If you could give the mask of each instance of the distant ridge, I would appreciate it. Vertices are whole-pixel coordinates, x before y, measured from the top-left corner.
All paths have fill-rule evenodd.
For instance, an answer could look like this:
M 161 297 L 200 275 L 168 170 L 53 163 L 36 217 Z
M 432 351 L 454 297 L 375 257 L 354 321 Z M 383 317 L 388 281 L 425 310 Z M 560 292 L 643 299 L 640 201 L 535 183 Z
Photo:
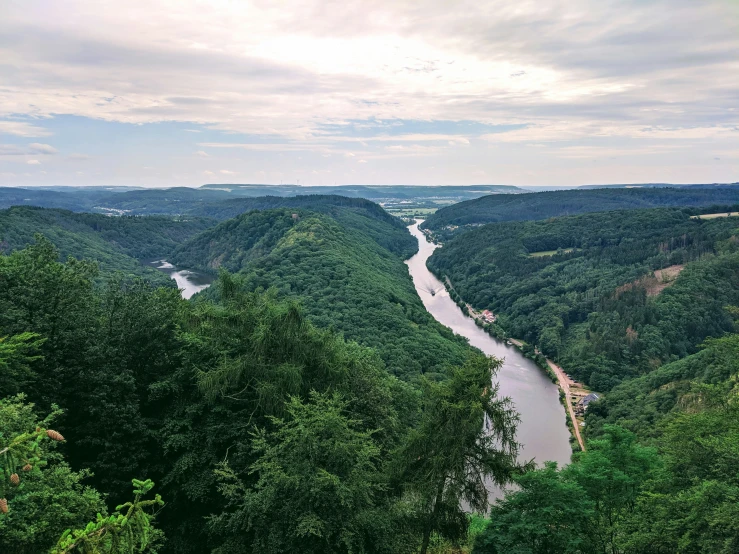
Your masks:
M 733 205 L 739 203 L 739 184 L 724 185 L 685 185 L 672 187 L 653 185 L 641 187 L 621 186 L 590 188 L 581 187 L 569 190 L 541 192 L 533 192 L 526 194 L 505 194 L 489 195 L 469 201 L 465 201 L 442 208 L 425 220 L 423 227 L 434 231 L 440 238 L 445 239 L 473 227 L 497 222 L 534 220 L 593 212 L 660 207 L 700 207 Z

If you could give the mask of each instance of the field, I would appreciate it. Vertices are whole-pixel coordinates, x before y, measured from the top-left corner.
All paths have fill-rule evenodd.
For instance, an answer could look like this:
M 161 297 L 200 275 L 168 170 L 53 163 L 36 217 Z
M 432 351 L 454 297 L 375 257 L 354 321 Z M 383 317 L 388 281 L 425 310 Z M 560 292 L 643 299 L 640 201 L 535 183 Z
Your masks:
M 725 213 L 702 214 L 700 215 L 690 216 L 694 219 L 711 219 L 723 217 L 727 217 L 731 216 L 734 217 L 739 216 L 739 212 L 727 212 L 729 213 L 723 212 Z
M 533 252 L 529 253 L 529 257 L 542 257 L 553 256 L 557 254 L 559 250 L 548 250 L 550 251 L 545 251 Z M 574 251 L 574 248 L 570 247 L 570 248 L 561 249 L 561 253 L 569 253 Z

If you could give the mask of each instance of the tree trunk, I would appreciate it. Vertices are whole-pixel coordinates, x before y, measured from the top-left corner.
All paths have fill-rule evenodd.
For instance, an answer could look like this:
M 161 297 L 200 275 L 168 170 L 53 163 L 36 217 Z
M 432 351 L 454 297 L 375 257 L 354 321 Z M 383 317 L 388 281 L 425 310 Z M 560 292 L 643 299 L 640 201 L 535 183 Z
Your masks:
M 425 528 L 421 547 L 420 554 L 427 554 L 427 552 L 430 540 L 430 535 L 433 529 L 435 520 L 437 518 L 439 507 L 443 497 L 444 483 L 446 481 L 442 481 L 437 491 L 433 510 Z

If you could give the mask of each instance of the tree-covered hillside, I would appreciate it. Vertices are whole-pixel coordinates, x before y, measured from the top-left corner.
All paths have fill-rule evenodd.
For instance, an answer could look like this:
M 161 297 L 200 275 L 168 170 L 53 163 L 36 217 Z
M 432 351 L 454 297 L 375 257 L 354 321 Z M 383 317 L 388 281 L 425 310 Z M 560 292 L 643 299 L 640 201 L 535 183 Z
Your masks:
M 486 528 L 476 537 L 473 554 L 521 553 L 728 554 L 739 550 L 739 335 L 734 334 L 739 298 L 739 221 L 735 218 L 696 220 L 677 210 L 639 210 L 559 218 L 544 222 L 493 224 L 455 238 L 437 252 L 444 263 L 459 262 L 460 288 L 500 303 L 500 322 L 559 358 L 565 369 L 607 393 L 587 407 L 585 419 L 586 451 L 575 454 L 570 465 L 559 468 L 554 463 L 515 478 L 517 485 L 493 506 Z M 668 264 L 672 272 L 659 273 Z
M 64 210 L 29 207 L 15 207 L 0 211 L 0 250 L 9 252 L 20 249 L 34 242 L 36 233 L 44 236 L 56 246 L 62 258 L 71 257 L 98 261 L 103 275 L 119 272 L 129 275 L 145 276 L 164 284 L 169 281 L 163 274 L 141 264 L 140 260 L 144 260 L 167 256 L 176 246 L 215 223 L 207 218 L 133 217 L 109 217 L 97 214 L 77 213 Z
M 458 203 L 441 209 L 427 218 L 421 227 L 432 230 L 440 239 L 447 239 L 472 227 L 495 222 L 537 220 L 583 213 L 627 209 L 665 207 L 731 205 L 739 203 L 739 185 L 695 186 L 667 188 L 619 188 L 585 189 L 531 193 L 523 195 L 517 194 L 498 194 Z
M 702 351 L 661 367 L 644 376 L 625 381 L 587 409 L 586 428 L 588 451 L 576 454 L 572 464 L 561 469 L 553 465 L 516 477 L 519 489 L 510 491 L 493 507 L 487 528 L 477 536 L 473 554 L 500 554 L 504 552 L 577 554 L 595 552 L 631 554 L 729 554 L 739 551 L 739 371 L 739 335 L 731 334 L 707 341 Z
M 232 199 L 209 205 L 197 210 L 196 214 L 222 220 L 229 219 L 253 210 L 266 210 L 280 208 L 301 208 L 329 215 L 347 229 L 353 229 L 369 236 L 376 242 L 404 258 L 411 255 L 417 250 L 417 243 L 408 233 L 404 224 L 397 218 L 392 216 L 376 203 L 360 198 L 351 198 L 334 195 L 305 195 L 288 197 L 267 196 L 255 198 L 242 198 Z
M 733 328 L 723 306 L 739 303 L 739 259 L 736 237 L 738 227 L 736 218 L 696 219 L 676 208 L 595 213 L 544 221 L 491 224 L 456 237 L 434 253 L 428 264 L 439 275 L 449 277 L 460 296 L 478 308 L 488 308 L 499 315 L 498 325 L 511 335 L 539 346 L 545 354 L 562 362 L 565 368 L 597 390 L 608 390 L 625 377 L 648 372 L 661 364 L 690 354 L 706 336 L 717 336 Z M 685 266 L 673 284 L 669 279 Z M 664 274 L 654 271 L 669 268 Z
M 515 412 L 491 384 L 498 362 L 465 348 L 462 363 L 444 368 L 438 380 L 419 378 L 414 386 L 389 375 L 378 353 L 311 324 L 292 300 L 246 290 L 240 279 L 224 273 L 216 284 L 218 301 L 184 301 L 174 289 L 156 288 L 144 281 L 107 281 L 103 287 L 95 285 L 95 263 L 70 259 L 63 263 L 49 241 L 43 241 L 0 258 L 0 551 L 24 554 L 167 552 L 182 554 L 254 552 L 274 554 L 426 553 L 431 540 L 464 541 L 469 523 L 462 505 L 484 512 L 488 504 L 485 482 L 505 483 L 525 468 L 516 463 Z M 310 231 L 336 233 L 340 225 L 323 215 L 304 215 Z
M 417 249 L 416 241 L 399 221 L 384 214 L 371 218 L 351 208 L 333 207 L 325 213 L 296 209 L 282 209 L 250 212 L 221 224 L 197 236 L 177 249 L 171 260 L 178 265 L 211 271 L 221 268 L 243 275 L 248 289 L 276 287 L 281 295 L 301 300 L 309 318 L 320 327 L 333 327 L 359 343 L 376 348 L 392 373 L 409 379 L 422 373 L 440 374 L 445 365 L 462 361 L 467 347 L 464 341 L 434 320 L 421 303 L 402 259 Z

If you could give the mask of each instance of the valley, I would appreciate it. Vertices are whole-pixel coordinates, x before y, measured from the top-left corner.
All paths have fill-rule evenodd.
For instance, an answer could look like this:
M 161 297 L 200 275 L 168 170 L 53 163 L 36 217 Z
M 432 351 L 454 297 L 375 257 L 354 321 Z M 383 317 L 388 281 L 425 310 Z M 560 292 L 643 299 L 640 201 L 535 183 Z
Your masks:
M 557 388 L 543 371 L 530 359 L 522 355 L 518 348 L 509 345 L 489 335 L 458 307 L 442 284 L 426 267 L 426 262 L 437 247 L 428 241 L 419 228 L 420 220 L 410 227 L 412 234 L 418 239 L 420 247 L 416 255 L 406 261 L 417 291 L 427 309 L 437 321 L 469 340 L 471 345 L 488 354 L 504 361 L 495 378 L 500 385 L 500 393 L 510 398 L 521 418 L 516 434 L 522 445 L 520 455 L 522 460 L 533 460 L 540 465 L 547 461 L 554 461 L 562 465 L 569 463 L 572 451 L 563 408 L 559 401 Z M 431 295 L 428 290 L 439 290 Z
M 0 541 L 13 546 L 48 545 L 63 531 L 108 510 L 102 491 L 118 502 L 129 496 L 131 479 L 159 489 L 169 509 L 157 516 L 155 534 L 168 537 L 166 552 L 196 554 L 216 543 L 225 551 L 244 551 L 263 540 L 277 541 L 276 552 L 305 548 L 293 515 L 306 512 L 330 526 L 330 540 L 385 552 L 416 552 L 425 543 L 441 552 L 488 554 L 487 546 L 522 542 L 527 534 L 512 521 L 548 526 L 553 510 L 568 511 L 568 525 L 558 531 L 559 540 L 637 554 L 628 544 L 663 544 L 667 550 L 707 518 L 720 522 L 709 540 L 732 541 L 732 523 L 721 519 L 734 497 L 736 361 L 735 306 L 739 305 L 738 231 L 733 217 L 694 217 L 704 208 L 645 208 L 486 224 L 447 237 L 440 246 L 420 219 L 409 225 L 370 200 L 333 195 L 232 198 L 223 203 L 205 203 L 189 214 L 118 216 L 25 206 L 0 210 L 0 369 L 0 410 L 27 432 L 20 434 L 0 421 L 0 431 L 21 438 L 5 448 L 24 449 L 50 413 L 66 440 L 60 457 L 51 449 L 16 451 L 34 462 L 20 489 L 0 490 L 19 521 L 28 522 L 35 497 L 25 482 L 53 497 L 80 498 L 79 479 L 87 480 L 86 503 L 36 537 L 10 533 L 0 524 Z M 641 529 L 646 518 L 657 528 L 675 520 L 683 535 Z M 321 477 L 326 472 L 355 492 L 341 494 Z M 45 464 L 69 477 L 51 483 Z M 709 504 L 700 504 L 706 486 L 716 493 Z M 442 507 L 454 523 L 440 519 L 435 506 Z M 139 210 L 161 210 L 146 200 Z M 353 508 L 340 503 L 350 493 Z M 285 505 L 287 517 L 274 519 Z

